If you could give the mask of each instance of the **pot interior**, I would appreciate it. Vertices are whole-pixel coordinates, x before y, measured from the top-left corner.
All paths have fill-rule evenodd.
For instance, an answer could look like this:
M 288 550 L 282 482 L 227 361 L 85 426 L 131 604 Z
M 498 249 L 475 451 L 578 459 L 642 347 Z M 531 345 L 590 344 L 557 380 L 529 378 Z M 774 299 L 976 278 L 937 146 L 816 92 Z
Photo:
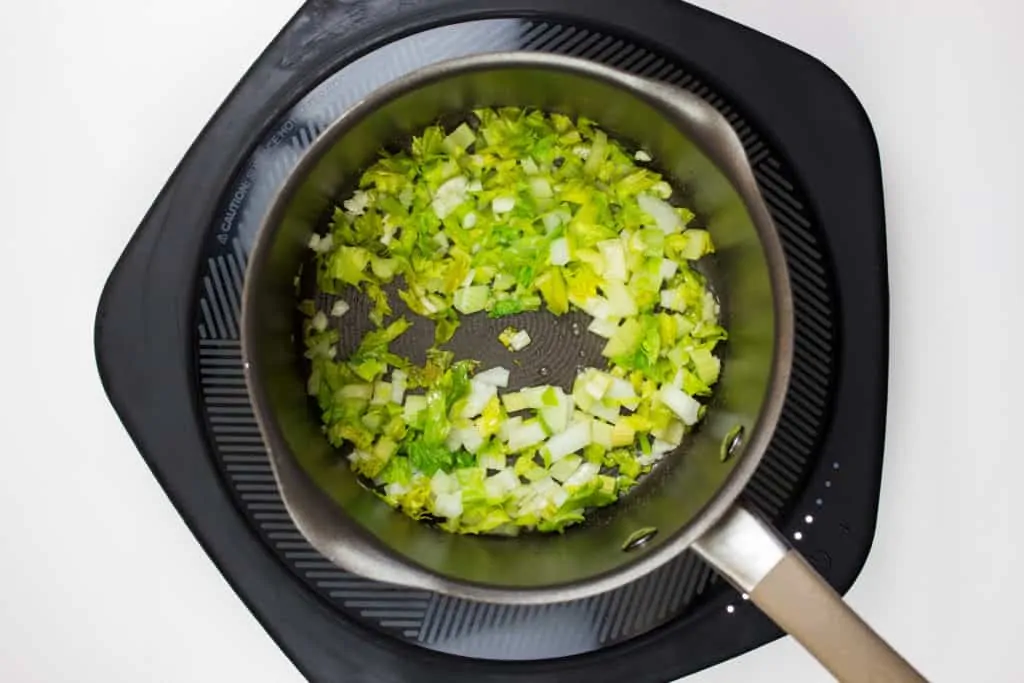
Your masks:
M 381 552 L 419 566 L 449 580 L 502 589 L 526 589 L 584 582 L 609 574 L 654 553 L 673 554 L 692 539 L 693 524 L 724 489 L 741 487 L 764 448 L 742 448 L 724 462 L 719 454 L 724 437 L 739 424 L 748 437 L 763 428 L 758 419 L 769 396 L 776 391 L 776 312 L 763 226 L 756 226 L 750 209 L 730 178 L 717 144 L 700 125 L 642 90 L 648 82 L 635 78 L 637 89 L 593 74 L 553 66 L 492 63 L 392 85 L 344 115 L 314 145 L 271 208 L 249 266 L 243 310 L 243 329 L 253 397 L 286 505 L 315 547 L 331 557 L 330 547 L 361 537 Z M 724 366 L 703 423 L 622 501 L 591 514 L 587 522 L 559 534 L 526 534 L 511 538 L 452 535 L 406 517 L 359 484 L 344 458 L 323 437 L 317 409 L 306 394 L 306 375 L 297 303 L 316 292 L 297 292 L 293 278 L 310 258 L 308 239 L 383 148 L 394 148 L 437 120 L 456 121 L 476 106 L 526 106 L 592 118 L 614 139 L 651 151 L 657 166 L 684 195 L 684 201 L 712 233 L 718 252 L 700 263 L 722 305 L 722 319 L 731 337 L 718 347 Z M 587 317 L 557 318 L 543 311 L 494 321 L 479 313 L 466 319 L 448 349 L 483 362 L 482 369 L 499 363 L 513 368 L 514 383 L 558 383 L 568 390 L 577 365 L 603 365 L 599 352 L 603 341 L 586 332 Z M 432 341 L 432 326 L 410 315 L 416 325 L 394 345 L 396 351 L 417 360 Z M 371 327 L 357 296 L 352 311 L 342 318 L 342 354 Z M 497 333 L 509 324 L 528 330 L 535 341 L 524 353 L 511 356 L 496 341 Z M 638 529 L 655 528 L 658 533 L 635 550 L 623 551 L 623 545 Z M 366 565 L 346 568 L 373 576 L 372 559 Z M 397 315 L 402 313 L 397 297 L 391 297 Z M 522 367 L 511 366 L 512 358 L 522 358 Z

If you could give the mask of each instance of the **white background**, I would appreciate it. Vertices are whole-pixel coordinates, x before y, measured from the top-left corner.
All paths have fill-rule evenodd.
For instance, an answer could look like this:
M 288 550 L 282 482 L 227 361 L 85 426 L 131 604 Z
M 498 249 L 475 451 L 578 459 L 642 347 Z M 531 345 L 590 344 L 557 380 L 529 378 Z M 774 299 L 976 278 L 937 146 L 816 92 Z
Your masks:
M 0 304 L 0 423 L 3 449 L 0 488 L 0 680 L 11 683 L 232 681 L 298 683 L 301 676 L 244 608 L 177 516 L 119 424 L 100 387 L 93 355 L 93 318 L 101 286 L 123 247 L 179 159 L 238 78 L 294 11 L 298 3 L 264 0 L 180 0 L 160 3 L 134 0 L 2 2 L 0 25 Z M 1022 13 L 1017 2 L 908 0 L 701 0 L 704 5 L 804 49 L 840 73 L 864 102 L 879 138 L 885 178 L 892 304 L 889 428 L 878 532 L 867 566 L 847 598 L 930 678 L 941 681 L 1023 681 L 1024 601 L 1015 583 L 1021 568 L 1024 456 L 1012 439 L 1024 414 L 1019 326 L 1024 288 L 1017 265 L 1021 255 L 1021 120 L 1024 116 Z M 696 683 L 829 680 L 788 638 L 691 678 Z

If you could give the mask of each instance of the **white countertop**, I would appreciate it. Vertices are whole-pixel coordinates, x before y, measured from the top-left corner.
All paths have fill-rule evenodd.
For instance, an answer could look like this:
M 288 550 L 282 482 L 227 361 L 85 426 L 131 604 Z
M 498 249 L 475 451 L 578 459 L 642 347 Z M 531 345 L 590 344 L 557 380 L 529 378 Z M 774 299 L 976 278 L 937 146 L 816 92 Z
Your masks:
M 112 265 L 179 159 L 239 77 L 294 11 L 298 2 L 195 0 L 161 3 L 126 0 L 7 2 L 0 11 L 0 204 L 4 209 L 0 298 L 7 322 L 0 360 L 5 465 L 0 476 L 0 680 L 14 683 L 231 681 L 297 683 L 303 678 L 252 617 L 194 540 L 130 442 L 101 389 L 94 361 L 92 331 L 97 298 Z M 1012 439 L 1024 416 L 1022 356 L 1016 345 L 1024 294 L 1021 195 L 1024 44 L 1020 3 L 986 0 L 954 3 L 919 0 L 701 0 L 700 4 L 798 46 L 833 67 L 857 93 L 873 121 L 882 153 L 887 209 L 892 313 L 889 421 L 878 531 L 866 566 L 847 599 L 934 681 L 1023 681 L 1024 598 L 1016 583 L 1024 556 L 1024 453 Z M 828 676 L 788 638 L 687 679 L 696 683 L 828 681 Z

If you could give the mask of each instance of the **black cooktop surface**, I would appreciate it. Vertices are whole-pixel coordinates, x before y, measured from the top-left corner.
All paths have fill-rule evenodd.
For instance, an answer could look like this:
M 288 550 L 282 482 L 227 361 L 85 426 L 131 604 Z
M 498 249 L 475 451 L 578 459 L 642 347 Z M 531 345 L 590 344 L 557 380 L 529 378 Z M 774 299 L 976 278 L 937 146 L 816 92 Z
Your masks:
M 374 88 L 413 69 L 451 57 L 501 50 L 543 50 L 580 56 L 690 89 L 720 110 L 738 131 L 784 242 L 794 290 L 797 335 L 793 377 L 778 432 L 746 495 L 748 502 L 776 523 L 835 587 L 845 592 L 861 568 L 873 535 L 881 464 L 886 392 L 888 313 L 881 183 L 874 137 L 857 99 L 830 70 L 796 49 L 677 1 L 535 2 L 508 0 L 485 3 L 362 0 L 307 3 L 253 66 L 188 153 L 134 237 L 107 283 L 97 320 L 97 354 L 108 395 L 143 455 L 198 538 L 254 614 L 304 673 L 316 681 L 558 681 L 671 680 L 768 642 L 781 634 L 766 618 L 689 553 L 630 586 L 586 600 L 541 607 L 495 606 L 380 584 L 334 568 L 304 541 L 284 511 L 247 397 L 240 359 L 238 311 L 249 248 L 271 197 L 305 148 L 338 115 Z

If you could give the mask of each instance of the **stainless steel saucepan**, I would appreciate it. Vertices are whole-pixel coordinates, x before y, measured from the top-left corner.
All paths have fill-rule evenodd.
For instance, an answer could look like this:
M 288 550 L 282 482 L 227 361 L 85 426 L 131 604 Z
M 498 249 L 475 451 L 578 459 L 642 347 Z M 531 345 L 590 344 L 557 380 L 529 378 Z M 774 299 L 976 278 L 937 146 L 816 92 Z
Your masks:
M 739 140 L 725 119 L 699 98 L 678 89 L 583 60 L 547 54 L 509 53 L 474 56 L 434 65 L 387 84 L 344 113 L 307 151 L 271 205 L 251 255 L 243 295 L 242 338 L 248 386 L 284 502 L 296 525 L 318 551 L 344 569 L 373 579 L 482 601 L 533 604 L 578 599 L 620 587 L 656 569 L 688 549 L 696 551 L 843 681 L 918 681 L 925 680 L 864 623 L 778 533 L 737 502 L 771 440 L 787 389 L 793 346 L 792 300 L 782 246 Z M 692 189 L 692 204 L 706 218 L 718 250 L 708 271 L 731 337 L 722 349 L 723 371 L 702 426 L 624 499 L 562 535 L 525 534 L 515 539 L 450 535 L 397 513 L 359 484 L 344 460 L 327 442 L 305 392 L 301 337 L 297 332 L 295 276 L 308 256 L 307 241 L 332 205 L 383 148 L 439 120 L 479 106 L 528 106 L 592 118 L 612 135 L 649 149 L 675 183 Z M 553 365 L 577 366 L 580 340 L 568 336 L 552 345 Z M 722 441 L 739 424 L 743 430 L 730 458 L 720 458 Z M 623 547 L 642 528 L 657 531 Z M 433 341 L 427 333 L 419 341 L 424 349 Z

